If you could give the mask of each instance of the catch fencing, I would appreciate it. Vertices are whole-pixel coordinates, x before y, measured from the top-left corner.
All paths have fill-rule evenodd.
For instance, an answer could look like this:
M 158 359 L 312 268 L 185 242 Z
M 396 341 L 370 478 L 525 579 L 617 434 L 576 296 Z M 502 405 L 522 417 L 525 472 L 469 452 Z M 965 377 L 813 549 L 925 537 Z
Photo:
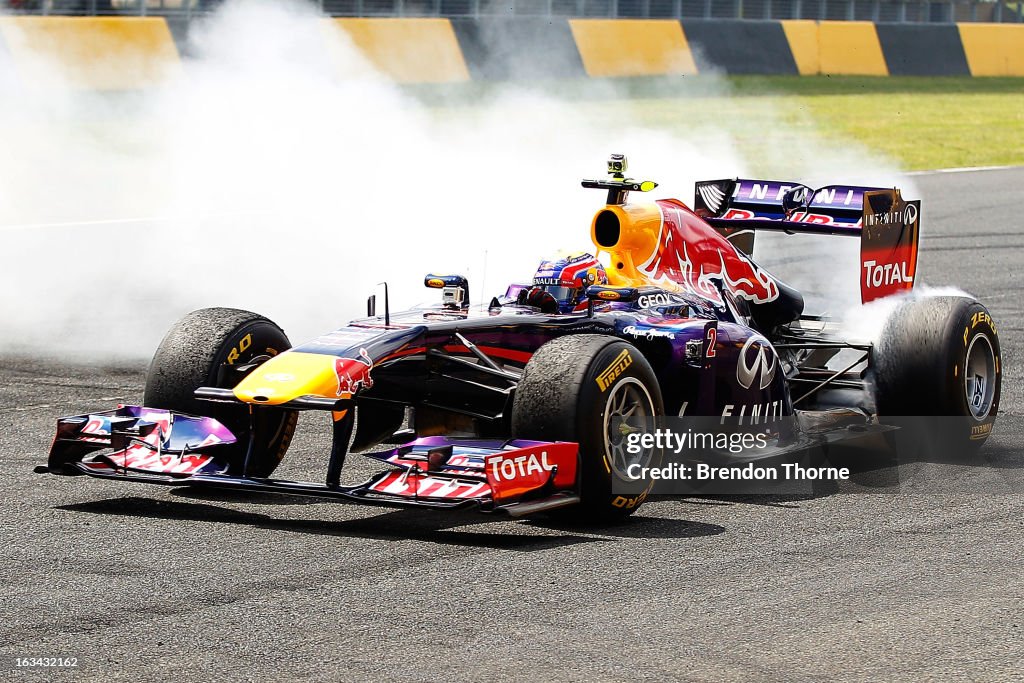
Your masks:
M 489 17 L 512 16 L 541 17 L 647 18 L 761 20 L 801 19 L 843 21 L 869 21 L 877 23 L 959 23 L 963 22 L 1024 23 L 1024 0 L 1011 2 L 890 0 L 317 0 L 316 4 L 324 15 L 342 17 Z M 8 11 L 23 14 L 175 16 L 190 17 L 214 11 L 221 0 L 6 0 Z

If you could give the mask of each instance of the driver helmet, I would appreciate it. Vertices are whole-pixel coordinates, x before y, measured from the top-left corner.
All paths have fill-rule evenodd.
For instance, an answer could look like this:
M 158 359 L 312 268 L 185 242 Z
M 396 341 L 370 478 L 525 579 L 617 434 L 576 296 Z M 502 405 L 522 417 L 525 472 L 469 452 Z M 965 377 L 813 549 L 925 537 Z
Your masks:
M 582 252 L 541 262 L 533 278 L 533 287 L 528 291 L 525 303 L 540 308 L 543 312 L 556 313 L 568 313 L 586 309 L 586 288 L 592 284 L 608 284 L 607 272 L 595 256 Z

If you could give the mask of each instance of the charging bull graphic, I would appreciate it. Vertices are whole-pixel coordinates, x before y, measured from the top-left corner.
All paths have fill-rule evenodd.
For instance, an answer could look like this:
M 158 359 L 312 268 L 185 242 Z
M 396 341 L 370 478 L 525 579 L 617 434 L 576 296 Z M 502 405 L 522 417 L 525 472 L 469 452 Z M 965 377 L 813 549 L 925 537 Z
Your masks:
M 667 281 L 683 285 L 687 289 L 720 305 L 724 304 L 719 290 L 712 280 L 719 280 L 736 296 L 755 303 L 764 303 L 775 300 L 779 295 L 779 286 L 768 273 L 757 266 L 723 237 L 707 229 L 701 220 L 680 204 L 672 200 L 657 201 L 661 213 L 662 223 L 657 245 L 651 256 L 637 269 L 656 282 Z
M 335 371 L 338 381 L 337 396 L 355 394 L 359 388 L 369 389 L 374 385 L 370 373 L 373 363 L 365 348 L 359 348 L 359 358 L 336 358 L 335 363 Z

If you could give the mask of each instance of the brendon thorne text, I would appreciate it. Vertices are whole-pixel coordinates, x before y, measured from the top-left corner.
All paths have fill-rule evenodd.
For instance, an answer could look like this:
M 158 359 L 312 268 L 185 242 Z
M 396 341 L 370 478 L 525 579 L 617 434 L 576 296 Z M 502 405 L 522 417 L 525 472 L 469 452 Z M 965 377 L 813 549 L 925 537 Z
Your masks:
M 627 477 L 637 480 L 724 481 L 744 480 L 748 481 L 809 480 L 830 480 L 834 481 L 849 480 L 851 471 L 845 467 L 822 466 L 816 467 L 805 466 L 798 463 L 782 463 L 775 465 L 756 465 L 752 463 L 735 466 L 712 465 L 707 463 L 696 463 L 688 465 L 673 462 L 660 467 L 645 467 L 635 462 L 627 468 Z

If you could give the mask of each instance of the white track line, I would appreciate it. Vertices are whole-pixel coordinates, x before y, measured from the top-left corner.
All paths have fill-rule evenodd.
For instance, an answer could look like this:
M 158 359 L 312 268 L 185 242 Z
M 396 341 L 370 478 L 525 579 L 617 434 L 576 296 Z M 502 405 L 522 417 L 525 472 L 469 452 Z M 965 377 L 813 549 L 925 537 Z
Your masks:
M 148 217 L 144 218 L 101 219 L 85 221 L 58 222 L 50 223 L 18 224 L 0 226 L 0 231 L 9 231 L 27 229 L 62 228 L 83 226 L 106 225 L 128 224 L 137 223 L 148 223 L 166 221 L 171 219 L 164 217 Z
M 1024 166 L 1005 165 L 1003 166 L 988 166 L 966 167 L 950 168 L 930 170 L 908 172 L 904 175 L 913 176 L 939 174 L 964 173 L 1020 169 L 1024 169 Z
M 85 221 L 77 221 L 27 224 L 0 225 L 0 232 L 33 229 L 54 229 L 74 227 L 104 225 L 120 225 L 138 223 L 147 223 L 166 222 L 174 220 L 170 217 L 157 217 L 122 218 L 100 219 Z M 1024 166 L 1005 165 L 1007 166 L 985 166 L 952 168 L 905 172 L 905 176 L 921 176 L 926 175 L 979 172 L 1018 169 L 1024 170 Z M 262 213 L 257 211 L 242 211 L 238 212 L 221 212 L 204 217 L 216 217 L 255 214 Z
M 158 216 L 127 218 L 118 218 L 96 219 L 84 221 L 78 221 L 0 225 L 0 232 L 31 229 L 56 229 L 86 226 L 138 224 L 170 222 L 176 220 L 204 220 L 212 218 L 234 217 L 252 215 L 264 215 L 272 212 L 257 210 L 243 210 L 241 211 L 227 211 L 204 214 L 197 216 L 184 216 L 180 217 Z

